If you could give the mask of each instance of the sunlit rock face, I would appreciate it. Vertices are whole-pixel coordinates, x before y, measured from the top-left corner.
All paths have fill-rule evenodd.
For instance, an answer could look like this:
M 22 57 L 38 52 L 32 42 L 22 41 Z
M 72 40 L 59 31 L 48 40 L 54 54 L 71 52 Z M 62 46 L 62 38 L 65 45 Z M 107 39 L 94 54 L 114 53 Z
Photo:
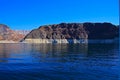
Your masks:
M 7 42 L 13 42 L 14 41 L 18 42 L 26 36 L 22 34 L 20 34 L 10 29 L 7 25 L 1 24 L 0 25 L 0 42 L 6 43 Z
M 90 39 L 94 40 L 98 39 L 96 40 L 112 39 L 116 38 L 118 35 L 119 31 L 118 27 L 110 23 L 63 23 L 59 24 L 49 25 L 41 26 L 37 29 L 32 30 L 29 34 L 25 36 L 25 39 L 24 37 L 23 42 L 34 43 L 88 43 L 89 38 Z

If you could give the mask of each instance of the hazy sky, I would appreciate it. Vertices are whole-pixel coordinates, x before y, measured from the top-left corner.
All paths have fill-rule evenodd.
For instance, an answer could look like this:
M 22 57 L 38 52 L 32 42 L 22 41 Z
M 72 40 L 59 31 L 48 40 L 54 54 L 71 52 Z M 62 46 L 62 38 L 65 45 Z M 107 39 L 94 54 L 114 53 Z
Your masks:
M 111 22 L 114 24 L 118 24 L 119 22 L 119 9 L 118 0 L 0 0 L 0 23 L 5 24 L 12 28 L 13 29 L 30 29 L 30 30 L 38 27 L 41 25 L 50 24 L 54 24 L 64 22 Z

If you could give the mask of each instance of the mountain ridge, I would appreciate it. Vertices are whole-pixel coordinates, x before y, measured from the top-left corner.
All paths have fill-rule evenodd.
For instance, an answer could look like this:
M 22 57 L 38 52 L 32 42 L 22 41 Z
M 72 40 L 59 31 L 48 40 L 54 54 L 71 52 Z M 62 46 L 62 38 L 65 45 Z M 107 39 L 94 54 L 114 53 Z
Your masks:
M 4 42 L 5 41 L 9 41 L 7 42 L 12 41 L 18 42 L 26 36 L 23 34 L 18 34 L 20 33 L 13 31 L 15 30 L 11 30 L 8 26 L 4 24 L 0 24 L 0 41 Z
M 61 43 L 64 42 L 64 41 L 61 41 L 61 39 L 67 40 L 65 42 L 68 42 L 69 44 L 69 39 L 73 39 L 71 40 L 78 39 L 76 40 L 81 39 L 82 39 L 84 43 L 84 39 L 86 42 L 86 39 L 113 39 L 119 36 L 119 27 L 116 27 L 118 26 L 111 24 L 113 23 L 106 23 L 108 22 L 102 23 L 92 23 L 86 22 L 88 23 L 62 23 L 58 24 L 48 25 L 41 26 L 36 29 L 32 30 L 30 33 L 25 36 L 24 41 L 29 42 L 30 40 L 30 42 L 34 41 L 32 42 L 48 43 L 50 42 L 51 43 L 55 41 L 55 42 L 59 43 L 60 42 L 55 39 L 60 39 L 60 41 Z M 48 40 L 52 39 L 52 41 L 45 40 L 44 42 L 39 41 L 43 39 L 50 39 Z M 37 41 L 32 40 L 34 39 L 37 39 Z

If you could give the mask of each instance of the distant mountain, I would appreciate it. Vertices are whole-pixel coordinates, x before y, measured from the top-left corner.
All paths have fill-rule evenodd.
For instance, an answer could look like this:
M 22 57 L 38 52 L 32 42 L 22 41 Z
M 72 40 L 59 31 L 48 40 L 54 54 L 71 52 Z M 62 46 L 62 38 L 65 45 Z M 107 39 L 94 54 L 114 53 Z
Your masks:
M 25 35 L 23 34 L 21 34 L 17 32 L 10 29 L 7 25 L 1 24 L 0 25 L 0 41 L 5 41 L 3 40 L 8 41 L 19 41 L 25 37 Z
M 31 31 L 29 30 L 13 30 L 16 32 L 20 34 L 26 35 Z
M 113 39 L 117 37 L 118 37 L 119 33 L 119 30 L 117 26 L 110 23 L 63 23 L 59 24 L 49 25 L 41 26 L 37 29 L 32 30 L 29 34 L 25 36 L 24 41 L 24 42 L 41 43 L 72 43 L 70 42 L 75 43 L 86 43 L 87 41 L 92 39 L 93 40 L 97 40 L 97 39 L 101 40 L 106 39 Z

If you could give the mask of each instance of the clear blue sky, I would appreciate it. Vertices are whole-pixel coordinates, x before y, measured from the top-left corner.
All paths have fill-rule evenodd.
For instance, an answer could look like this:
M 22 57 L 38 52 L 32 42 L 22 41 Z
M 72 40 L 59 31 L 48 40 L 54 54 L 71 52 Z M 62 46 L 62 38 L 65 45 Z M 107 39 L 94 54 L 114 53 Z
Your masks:
M 50 24 L 54 24 L 64 22 L 111 22 L 114 24 L 119 24 L 119 5 L 118 0 L 0 0 L 0 23 L 5 24 L 9 26 L 13 29 L 31 29 L 37 28 L 41 25 Z

